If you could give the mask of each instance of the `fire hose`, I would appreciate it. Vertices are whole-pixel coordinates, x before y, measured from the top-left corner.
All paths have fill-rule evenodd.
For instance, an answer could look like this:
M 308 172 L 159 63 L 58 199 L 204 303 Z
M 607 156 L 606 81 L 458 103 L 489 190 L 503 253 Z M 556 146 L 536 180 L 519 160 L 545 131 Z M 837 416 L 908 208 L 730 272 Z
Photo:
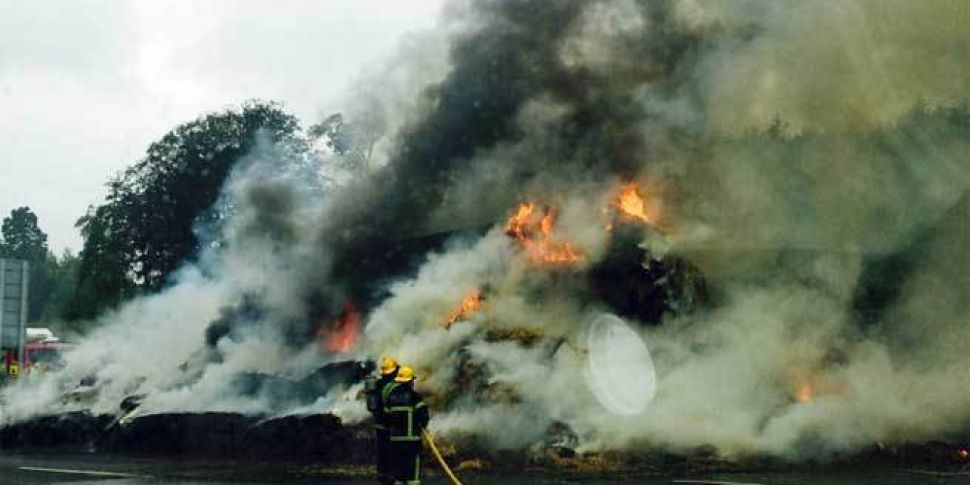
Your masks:
M 422 429 L 422 434 L 424 438 L 441 467 L 451 481 L 453 485 L 462 485 L 462 483 L 453 472 L 442 456 L 436 445 L 432 435 L 426 429 Z

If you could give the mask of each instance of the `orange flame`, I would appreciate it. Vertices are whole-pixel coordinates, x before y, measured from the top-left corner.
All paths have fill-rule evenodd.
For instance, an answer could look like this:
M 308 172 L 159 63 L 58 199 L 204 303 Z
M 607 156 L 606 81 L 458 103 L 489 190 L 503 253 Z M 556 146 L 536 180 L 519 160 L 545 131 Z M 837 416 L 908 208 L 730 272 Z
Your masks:
M 617 206 L 621 213 L 637 218 L 645 222 L 649 221 L 644 208 L 644 201 L 637 191 L 639 184 L 638 182 L 631 182 L 623 185 L 617 200 Z
M 467 319 L 471 315 L 480 309 L 483 301 L 481 293 L 479 289 L 473 288 L 463 298 L 459 307 L 452 312 L 443 326 L 447 329 L 453 324 L 459 321 Z
M 345 353 L 351 351 L 355 346 L 357 342 L 360 329 L 361 317 L 352 301 L 348 300 L 345 304 L 344 308 L 340 316 L 333 320 L 329 325 L 321 327 L 318 334 L 324 342 L 324 347 L 331 352 Z
M 963 460 L 967 460 L 970 456 L 970 449 L 965 448 L 961 448 L 958 452 L 958 456 Z
M 640 193 L 639 189 L 640 183 L 636 181 L 632 181 L 623 184 L 617 197 L 615 204 L 620 214 L 629 218 L 636 219 L 655 227 L 659 226 L 658 215 L 656 212 L 656 208 L 648 204 L 644 197 Z
M 535 207 L 533 203 L 522 203 L 518 208 L 516 212 L 508 221 L 506 227 L 506 233 L 518 241 L 528 240 L 528 230 L 532 216 Z
M 506 225 L 506 234 L 515 239 L 524 250 L 534 264 L 562 265 L 574 263 L 582 258 L 582 253 L 569 242 L 554 240 L 555 212 L 550 208 L 546 208 L 541 216 L 535 214 L 535 203 L 523 203 L 509 219 Z

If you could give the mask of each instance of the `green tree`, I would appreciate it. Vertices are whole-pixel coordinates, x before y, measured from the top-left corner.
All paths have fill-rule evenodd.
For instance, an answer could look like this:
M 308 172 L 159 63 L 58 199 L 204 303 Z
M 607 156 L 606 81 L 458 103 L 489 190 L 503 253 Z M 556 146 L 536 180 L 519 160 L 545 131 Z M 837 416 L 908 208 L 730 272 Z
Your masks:
M 52 284 L 52 277 L 48 263 L 48 254 L 47 235 L 40 229 L 37 216 L 27 207 L 21 207 L 13 210 L 3 221 L 0 230 L 2 237 L 0 244 L 0 256 L 13 259 L 25 260 L 30 263 L 30 276 L 28 294 L 28 321 L 33 322 L 38 321 L 43 315 L 45 306 L 50 295 Z
M 21 207 L 11 211 L 10 215 L 3 220 L 1 233 L 3 238 L 0 244 L 0 254 L 7 258 L 25 260 L 33 262 L 44 260 L 47 254 L 47 235 L 39 228 L 37 216 L 27 207 Z
M 77 281 L 80 259 L 69 250 L 65 250 L 59 258 L 49 252 L 47 260 L 47 270 L 51 278 L 50 291 L 41 317 L 43 321 L 48 322 L 65 319 L 69 316 L 71 302 L 74 298 L 74 292 L 77 286 Z
M 112 214 L 116 208 L 108 204 L 97 208 L 90 209 L 88 214 L 80 219 L 77 224 L 84 239 L 84 245 L 79 257 L 76 270 L 76 286 L 66 310 L 66 318 L 70 320 L 91 319 L 107 308 L 111 308 L 134 293 L 135 285 L 130 276 L 120 238 L 112 237 Z
M 86 241 L 80 255 L 77 292 L 70 312 L 71 318 L 90 318 L 137 292 L 155 290 L 163 286 L 172 272 L 197 254 L 205 238 L 200 238 L 195 228 L 217 226 L 232 207 L 213 207 L 232 168 L 262 141 L 274 145 L 285 145 L 295 160 L 308 151 L 308 143 L 301 137 L 297 119 L 281 110 L 278 104 L 253 101 L 244 104 L 242 109 L 210 114 L 177 127 L 149 146 L 145 157 L 111 181 L 105 204 L 92 208 L 77 222 Z

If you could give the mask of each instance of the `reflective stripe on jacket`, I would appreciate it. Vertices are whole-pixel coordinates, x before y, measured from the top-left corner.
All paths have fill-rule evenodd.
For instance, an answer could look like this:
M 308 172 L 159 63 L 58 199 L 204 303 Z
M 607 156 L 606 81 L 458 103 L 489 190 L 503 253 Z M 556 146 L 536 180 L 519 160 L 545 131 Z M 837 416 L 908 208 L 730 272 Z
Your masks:
M 403 385 L 399 384 L 386 390 L 384 401 L 385 405 L 384 412 L 391 441 L 421 441 L 421 432 L 427 424 L 429 416 L 427 407 L 420 395 L 416 393 L 410 385 Z

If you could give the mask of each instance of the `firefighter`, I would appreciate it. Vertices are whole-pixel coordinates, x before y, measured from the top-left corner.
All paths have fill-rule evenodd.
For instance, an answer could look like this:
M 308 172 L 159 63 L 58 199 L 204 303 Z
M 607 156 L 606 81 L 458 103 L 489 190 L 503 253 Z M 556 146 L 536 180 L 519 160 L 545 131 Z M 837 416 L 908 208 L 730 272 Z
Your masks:
M 384 357 L 380 364 L 380 376 L 367 382 L 366 398 L 367 408 L 374 417 L 376 460 L 378 479 L 381 483 L 393 483 L 389 471 L 389 436 L 383 409 L 383 394 L 384 390 L 395 383 L 394 379 L 397 375 L 400 367 L 392 357 Z
M 390 467 L 391 475 L 396 481 L 407 484 L 420 484 L 420 466 L 422 439 L 422 433 L 430 419 L 428 409 L 422 397 L 414 389 L 415 374 L 412 368 L 403 365 L 398 372 L 393 384 L 387 387 L 383 393 L 384 409 L 389 435 Z

